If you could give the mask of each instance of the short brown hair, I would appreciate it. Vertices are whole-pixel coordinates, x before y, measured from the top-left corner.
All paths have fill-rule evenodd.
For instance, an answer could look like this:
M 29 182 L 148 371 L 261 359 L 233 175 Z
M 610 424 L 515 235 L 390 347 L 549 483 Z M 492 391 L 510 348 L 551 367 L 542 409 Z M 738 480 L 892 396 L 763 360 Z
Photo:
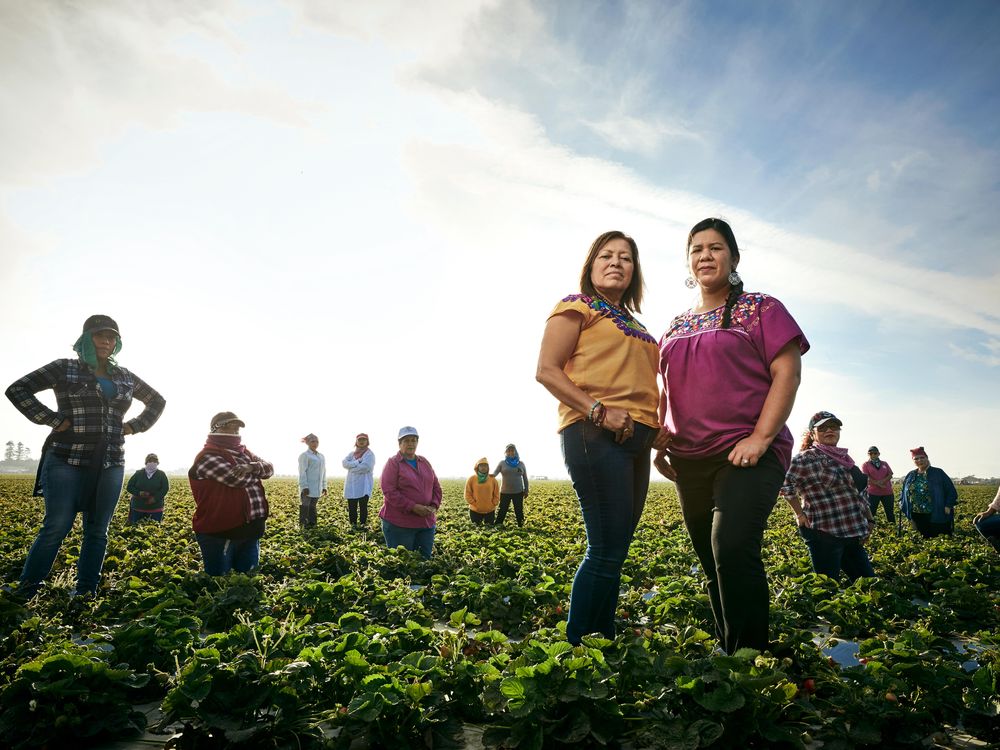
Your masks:
M 599 235 L 592 244 L 581 273 L 580 288 L 582 293 L 591 297 L 597 297 L 597 291 L 592 283 L 591 276 L 594 263 L 598 254 L 608 242 L 617 239 L 623 239 L 629 244 L 632 252 L 633 272 L 630 284 L 622 295 L 620 306 L 631 313 L 641 312 L 641 303 L 644 289 L 644 285 L 639 258 L 639 254 L 636 242 L 629 236 L 618 230 L 612 230 Z

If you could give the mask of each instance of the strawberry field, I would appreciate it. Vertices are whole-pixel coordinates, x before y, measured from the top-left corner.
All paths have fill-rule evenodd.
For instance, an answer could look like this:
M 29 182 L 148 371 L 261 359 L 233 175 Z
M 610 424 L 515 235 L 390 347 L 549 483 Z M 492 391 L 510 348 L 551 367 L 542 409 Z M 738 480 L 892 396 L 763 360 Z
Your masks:
M 433 559 L 383 547 L 380 531 L 351 532 L 336 485 L 321 503 L 318 529 L 298 529 L 296 486 L 292 479 L 267 482 L 273 513 L 256 575 L 207 578 L 189 525 L 194 502 L 183 478 L 174 481 L 163 524 L 127 527 L 124 501 L 113 522 L 101 593 L 93 600 L 70 599 L 79 528 L 66 540 L 46 590 L 25 606 L 0 592 L 0 747 L 9 748 L 90 747 L 160 727 L 169 748 L 435 748 L 480 746 L 506 748 L 808 748 L 997 746 L 1000 742 L 1000 602 L 997 554 L 971 530 L 971 516 L 986 506 L 995 489 L 962 487 L 956 536 L 926 541 L 882 522 L 869 547 L 878 576 L 846 588 L 813 573 L 786 507 L 776 506 L 764 546 L 772 593 L 772 652 L 722 655 L 714 648 L 709 605 L 671 485 L 654 483 L 626 568 L 615 641 L 594 637 L 574 649 L 562 635 L 570 586 L 586 542 L 570 484 L 533 482 L 525 529 L 472 529 L 459 482 L 447 482 Z M 0 477 L 0 575 L 15 580 L 43 515 L 26 477 Z

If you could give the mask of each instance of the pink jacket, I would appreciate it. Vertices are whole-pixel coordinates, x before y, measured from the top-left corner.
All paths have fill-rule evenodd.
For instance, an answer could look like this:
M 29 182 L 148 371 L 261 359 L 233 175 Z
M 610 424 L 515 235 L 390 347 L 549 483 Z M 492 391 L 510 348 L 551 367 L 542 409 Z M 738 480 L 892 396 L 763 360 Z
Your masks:
M 393 525 L 405 528 L 433 528 L 436 523 L 436 514 L 421 517 L 411 511 L 416 504 L 432 506 L 435 510 L 440 506 L 442 498 L 442 489 L 434 471 L 429 462 L 421 456 L 416 457 L 417 465 L 416 469 L 406 462 L 400 452 L 386 462 L 381 475 L 381 488 L 384 500 L 379 516 Z
M 891 496 L 894 494 L 892 484 L 893 471 L 887 462 L 882 461 L 879 469 L 875 468 L 871 461 L 866 461 L 862 466 L 861 470 L 868 477 L 869 481 L 867 489 L 869 495 L 874 496 Z

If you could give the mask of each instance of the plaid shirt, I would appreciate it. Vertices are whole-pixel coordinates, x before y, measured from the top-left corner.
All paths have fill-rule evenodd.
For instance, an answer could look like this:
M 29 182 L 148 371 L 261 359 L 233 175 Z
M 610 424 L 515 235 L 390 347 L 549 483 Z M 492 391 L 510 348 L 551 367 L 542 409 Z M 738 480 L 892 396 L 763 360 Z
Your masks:
M 257 456 L 248 450 L 238 451 L 216 448 L 212 450 L 225 450 L 227 457 L 214 453 L 203 453 L 193 467 L 194 478 L 213 480 L 230 487 L 246 489 L 250 504 L 249 520 L 268 517 L 268 507 L 263 486 L 260 480 L 272 477 L 274 473 L 273 465 Z M 251 473 L 244 476 L 235 474 L 236 465 L 251 465 Z
M 872 520 L 869 505 L 857 488 L 849 471 L 816 449 L 807 449 L 793 457 L 780 492 L 785 497 L 799 496 L 803 510 L 812 528 L 842 538 L 866 538 L 871 534 Z
M 78 466 L 89 465 L 91 456 L 102 437 L 108 442 L 104 466 L 124 466 L 123 429 L 126 424 L 136 433 L 148 430 L 159 419 L 165 404 L 163 397 L 143 381 L 124 367 L 110 366 L 109 377 L 116 387 L 117 394 L 109 399 L 104 395 L 91 368 L 80 359 L 58 359 L 13 382 L 6 391 L 6 396 L 22 414 L 35 423 L 55 428 L 66 419 L 70 419 L 71 427 L 60 433 L 51 433 L 47 441 L 49 450 L 66 460 L 68 464 Z M 37 399 L 34 394 L 49 389 L 55 392 L 57 407 L 55 412 Z M 134 398 L 147 405 L 141 414 L 127 422 L 123 420 Z

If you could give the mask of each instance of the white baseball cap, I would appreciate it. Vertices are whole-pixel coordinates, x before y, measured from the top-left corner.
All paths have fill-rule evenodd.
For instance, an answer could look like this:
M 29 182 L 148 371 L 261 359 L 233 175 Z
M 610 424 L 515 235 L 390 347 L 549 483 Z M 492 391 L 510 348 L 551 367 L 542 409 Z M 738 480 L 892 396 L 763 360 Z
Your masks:
M 403 426 L 399 431 L 397 440 L 401 440 L 405 437 L 412 436 L 419 438 L 419 435 L 415 427 L 411 426 Z

